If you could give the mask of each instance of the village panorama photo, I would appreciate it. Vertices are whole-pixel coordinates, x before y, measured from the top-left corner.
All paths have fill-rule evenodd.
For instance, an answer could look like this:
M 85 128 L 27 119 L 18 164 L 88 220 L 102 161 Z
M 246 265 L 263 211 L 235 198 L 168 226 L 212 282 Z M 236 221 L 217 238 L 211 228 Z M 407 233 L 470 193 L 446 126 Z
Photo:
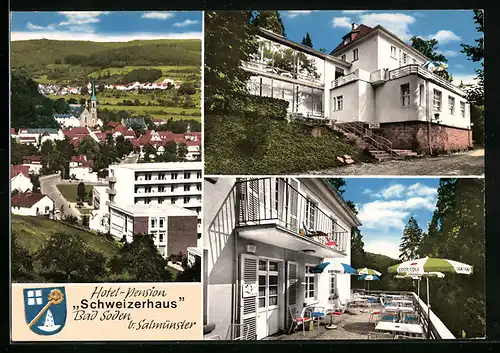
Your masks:
M 483 14 L 482 10 L 448 10 L 388 11 L 355 10 L 349 11 L 205 11 L 205 89 L 204 96 L 205 166 L 207 175 L 286 175 L 291 173 L 305 175 L 465 175 L 480 176 L 484 174 L 484 127 Z
M 200 249 L 202 213 L 201 95 L 202 12 L 11 12 L 10 54 L 11 74 L 11 130 L 11 226 L 12 282 L 36 283 L 113 282 L 200 282 L 201 268 Z

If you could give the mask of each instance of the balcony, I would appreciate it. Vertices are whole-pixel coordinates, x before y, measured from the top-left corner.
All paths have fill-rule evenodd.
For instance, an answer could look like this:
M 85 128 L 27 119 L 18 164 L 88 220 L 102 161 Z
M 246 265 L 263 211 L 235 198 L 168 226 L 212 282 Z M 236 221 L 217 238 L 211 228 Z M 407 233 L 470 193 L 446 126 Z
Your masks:
M 307 251 L 318 257 L 342 257 L 346 255 L 349 244 L 349 232 L 341 226 L 305 196 L 281 178 L 264 178 L 241 181 L 236 184 L 236 201 L 238 205 L 237 225 L 241 237 L 296 251 Z
M 437 75 L 418 65 L 408 65 L 389 71 L 388 80 L 392 80 L 407 76 L 416 74 L 435 83 L 440 85 L 462 97 L 466 97 L 466 93 L 459 88 L 454 85 L 450 82 Z
M 116 195 L 117 191 L 115 189 L 108 188 L 107 187 L 106 192 L 111 195 Z
M 265 74 L 269 76 L 277 79 L 281 79 L 287 81 L 299 81 L 306 84 L 311 84 L 319 88 L 323 89 L 323 79 L 315 77 L 311 75 L 300 74 L 298 73 L 285 70 L 269 65 L 259 62 L 254 61 L 250 61 L 243 64 L 243 68 L 248 71 Z
M 116 183 L 117 181 L 117 177 L 113 176 L 109 176 L 106 178 L 106 182 L 107 181 L 111 183 Z

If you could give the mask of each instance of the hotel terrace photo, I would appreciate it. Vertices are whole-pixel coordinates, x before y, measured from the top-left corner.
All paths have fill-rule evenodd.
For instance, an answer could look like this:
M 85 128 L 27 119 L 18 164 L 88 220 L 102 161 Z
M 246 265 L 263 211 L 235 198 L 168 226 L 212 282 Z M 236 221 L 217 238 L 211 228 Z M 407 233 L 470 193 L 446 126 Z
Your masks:
M 79 13 L 75 12 L 16 12 L 12 14 L 11 49 L 11 222 L 14 270 L 12 276 L 14 282 L 200 282 L 201 272 L 202 177 L 203 169 L 201 153 L 201 88 L 202 11 L 170 13 L 176 20 L 159 31 L 154 13 L 142 12 Z M 64 22 L 87 21 L 89 27 L 67 32 Z M 61 25 L 39 25 L 48 19 Z M 145 28 L 153 30 L 145 36 Z M 125 28 L 121 24 L 134 22 Z

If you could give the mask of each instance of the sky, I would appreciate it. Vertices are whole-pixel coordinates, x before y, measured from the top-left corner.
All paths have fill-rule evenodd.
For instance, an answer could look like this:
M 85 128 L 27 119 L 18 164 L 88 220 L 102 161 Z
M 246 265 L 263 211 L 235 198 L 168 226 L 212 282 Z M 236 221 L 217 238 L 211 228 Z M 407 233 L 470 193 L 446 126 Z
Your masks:
M 363 225 L 360 228 L 365 251 L 385 255 L 397 259 L 399 258 L 399 247 L 404 229 L 411 214 L 414 216 L 423 232 L 427 232 L 428 226 L 434 212 L 437 200 L 437 191 L 439 183 L 439 178 L 343 178 L 346 182 L 343 196 L 345 200 L 352 200 L 359 211 L 358 217 Z
M 466 83 L 473 83 L 476 75 L 474 70 L 481 65 L 468 60 L 467 56 L 461 52 L 460 44 L 476 45 L 475 40 L 481 37 L 476 30 L 472 10 L 420 10 L 416 11 L 386 10 L 379 11 L 363 10 L 328 11 L 309 11 L 280 11 L 285 28 L 287 38 L 300 43 L 307 32 L 309 32 L 315 49 L 325 48 L 329 54 L 341 42 L 344 35 L 350 32 L 352 23 L 364 24 L 370 27 L 380 25 L 387 29 L 409 44 L 409 38 L 415 36 L 427 39 L 436 38 L 439 43 L 438 50 L 448 58 L 448 71 L 452 73 L 455 84 L 459 84 L 461 79 Z
M 106 12 L 93 11 L 95 12 L 11 12 L 11 40 L 47 39 L 58 40 L 85 40 L 89 41 L 122 42 L 139 39 L 202 39 L 202 20 L 203 16 L 201 11 L 189 11 L 181 12 L 177 11 L 131 12 L 120 11 Z

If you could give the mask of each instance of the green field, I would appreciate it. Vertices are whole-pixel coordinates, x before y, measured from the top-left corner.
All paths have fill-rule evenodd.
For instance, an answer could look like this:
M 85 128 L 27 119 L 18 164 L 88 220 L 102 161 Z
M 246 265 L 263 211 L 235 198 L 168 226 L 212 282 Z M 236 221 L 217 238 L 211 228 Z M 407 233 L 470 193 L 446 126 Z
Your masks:
M 122 68 L 117 68 L 113 67 L 94 71 L 88 74 L 89 77 L 94 78 L 98 78 L 99 76 L 103 76 L 109 73 L 111 76 L 120 75 L 124 75 L 136 69 L 144 68 L 145 69 L 156 69 L 161 70 L 164 77 L 163 77 L 155 82 L 161 81 L 166 78 L 178 79 L 175 77 L 183 77 L 194 74 L 201 76 L 201 67 L 195 66 L 185 66 L 179 65 L 181 66 L 126 66 Z M 181 70 L 187 72 L 176 72 Z
M 26 248 L 32 253 L 36 252 L 39 248 L 45 244 L 50 236 L 58 231 L 75 234 L 86 242 L 92 248 L 103 253 L 107 258 L 111 258 L 113 255 L 117 254 L 119 249 L 114 241 L 109 241 L 104 238 L 93 233 L 72 227 L 59 222 L 40 217 L 12 215 L 11 223 L 12 231 L 16 232 L 19 241 L 22 246 Z
M 60 184 L 56 186 L 63 196 L 68 202 L 75 203 L 77 202 L 77 184 Z M 86 194 L 88 195 L 88 193 L 93 191 L 93 186 L 91 185 L 85 185 Z M 86 198 L 88 198 L 87 195 Z

